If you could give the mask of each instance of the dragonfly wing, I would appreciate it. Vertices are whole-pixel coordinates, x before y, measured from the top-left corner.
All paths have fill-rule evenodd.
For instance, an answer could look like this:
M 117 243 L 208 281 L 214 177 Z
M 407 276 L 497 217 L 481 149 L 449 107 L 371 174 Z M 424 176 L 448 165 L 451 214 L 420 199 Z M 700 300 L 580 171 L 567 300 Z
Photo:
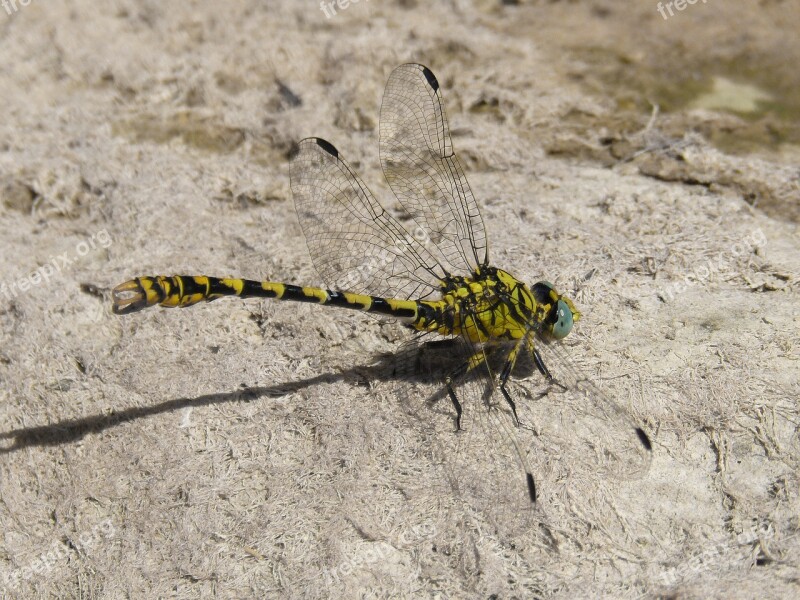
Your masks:
M 384 297 L 423 297 L 438 290 L 440 279 L 444 274 L 441 266 L 428 249 L 382 207 L 332 144 L 320 138 L 306 138 L 299 143 L 299 150 L 291 164 L 291 185 L 298 217 L 314 265 L 325 284 L 334 289 L 349 290 Z
M 382 168 L 389 185 L 404 209 L 429 237 L 430 243 L 438 249 L 443 266 L 451 273 L 471 273 L 479 266 L 487 263 L 487 241 L 482 216 L 453 147 L 439 83 L 428 68 L 418 64 L 404 64 L 394 70 L 390 76 L 385 89 L 380 115 L 380 152 Z
M 491 522 L 498 532 L 511 539 L 530 531 L 537 519 L 542 518 L 533 499 L 539 474 L 530 470 L 528 456 L 535 453 L 536 441 L 527 430 L 515 427 L 510 408 L 497 389 L 497 375 L 512 345 L 498 346 L 485 355 L 486 360 L 472 370 L 452 378 L 451 385 L 462 410 L 460 431 L 456 429 L 456 410 L 449 396 L 448 388 L 440 384 L 483 349 L 462 336 L 424 343 L 430 336 L 423 335 L 407 343 L 394 358 L 398 361 L 393 373 L 410 387 L 400 395 L 409 399 L 402 406 L 412 427 L 425 433 L 425 445 L 431 461 L 440 466 L 443 477 L 437 482 L 417 480 L 413 477 L 403 483 L 408 492 L 428 496 L 439 488 L 443 498 L 453 499 L 457 504 L 478 512 Z M 410 381 L 419 383 L 412 390 Z
M 569 458 L 572 465 L 581 465 L 596 475 L 601 474 L 613 479 L 636 479 L 644 475 L 649 468 L 652 457 L 651 442 L 646 434 L 611 396 L 598 386 L 584 368 L 580 367 L 575 360 L 567 357 L 567 348 L 556 342 L 549 344 L 537 337 L 536 350 L 554 379 L 554 389 L 547 392 L 548 399 L 541 398 L 527 403 L 539 429 L 549 429 L 546 446 L 548 452 Z

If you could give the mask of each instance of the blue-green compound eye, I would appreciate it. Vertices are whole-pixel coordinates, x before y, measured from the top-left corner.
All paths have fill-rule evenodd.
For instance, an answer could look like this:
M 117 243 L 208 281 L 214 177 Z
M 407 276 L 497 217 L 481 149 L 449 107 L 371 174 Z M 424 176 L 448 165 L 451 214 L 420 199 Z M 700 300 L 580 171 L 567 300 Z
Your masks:
M 552 328 L 552 335 L 554 339 L 560 340 L 567 336 L 570 332 L 573 326 L 573 315 L 568 305 L 563 300 L 559 300 L 555 307 L 556 314 L 554 316 L 554 322 Z
M 531 288 L 531 290 L 537 303 L 544 304 L 549 304 L 553 301 L 550 294 L 554 292 L 554 288 L 552 284 L 546 281 L 541 281 L 534 284 Z

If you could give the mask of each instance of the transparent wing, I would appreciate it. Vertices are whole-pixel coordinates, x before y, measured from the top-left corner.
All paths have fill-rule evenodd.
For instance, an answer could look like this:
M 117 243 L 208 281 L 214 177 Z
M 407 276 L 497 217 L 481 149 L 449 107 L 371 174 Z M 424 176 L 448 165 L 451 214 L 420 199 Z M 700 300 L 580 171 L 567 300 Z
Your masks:
M 577 470 L 586 469 L 593 474 L 614 479 L 632 479 L 642 477 L 649 468 L 652 457 L 651 443 L 648 437 L 619 404 L 595 382 L 597 378 L 589 375 L 587 368 L 568 356 L 568 349 L 563 342 L 547 343 L 537 336 L 535 348 L 554 380 L 549 390 L 539 398 L 527 401 L 519 417 L 523 422 L 527 418 L 545 442 L 544 453 L 573 462 Z
M 425 343 L 431 336 L 422 335 L 404 346 L 394 357 L 393 375 L 409 387 L 399 395 L 404 398 L 403 408 L 414 429 L 426 432 L 424 445 L 431 461 L 444 469 L 441 481 L 421 480 L 413 472 L 402 485 L 407 494 L 428 497 L 437 489 L 439 498 L 454 498 L 468 508 L 469 512 L 477 511 L 508 539 L 526 535 L 543 516 L 532 499 L 531 481 L 537 486 L 539 474 L 530 470 L 528 456 L 535 453 L 536 442 L 529 430 L 515 427 L 510 408 L 497 389 L 497 375 L 512 346 L 504 345 L 490 350 L 478 346 L 462 336 Z M 456 427 L 456 410 L 442 381 L 451 376 L 477 353 L 482 353 L 487 361 L 473 370 L 453 378 L 452 386 L 462 410 L 460 431 Z
M 330 143 L 320 138 L 307 138 L 300 142 L 298 152 L 291 164 L 291 186 L 298 216 L 314 266 L 328 287 L 386 297 L 411 298 L 428 296 L 439 289 L 439 282 L 444 273 L 440 263 L 423 244 L 410 233 L 377 202 L 368 189 Z
M 534 327 L 528 332 L 542 361 L 554 378 L 552 385 L 539 373 L 523 342 L 520 357 L 509 381 L 509 390 L 521 424 L 516 426 L 510 406 L 498 389 L 498 378 L 514 347 L 514 340 L 480 347 L 463 337 L 450 340 L 442 353 L 447 362 L 438 376 L 439 382 L 478 352 L 487 360 L 473 371 L 454 380 L 453 386 L 462 409 L 461 431 L 455 432 L 455 410 L 445 387 L 430 396 L 435 402 L 409 403 L 421 425 L 439 433 L 431 436 L 431 449 L 447 470 L 446 484 L 470 505 L 492 520 L 498 530 L 511 537 L 536 523 L 558 524 L 557 507 L 567 507 L 582 514 L 614 512 L 608 502 L 608 485 L 616 481 L 643 477 L 650 465 L 652 452 L 648 437 L 584 364 L 567 357 L 572 349 L 561 342 L 545 343 Z M 404 362 L 415 370 L 426 370 L 421 360 Z M 521 383 L 516 380 L 522 375 L 531 375 L 530 381 Z M 532 492 L 540 498 L 533 504 Z M 424 398 L 422 393 L 408 396 Z
M 380 116 L 380 156 L 385 177 L 398 200 L 414 221 L 424 229 L 430 237 L 430 241 L 441 253 L 443 266 L 451 273 L 472 273 L 480 265 L 487 264 L 488 254 L 484 225 L 478 206 L 454 151 L 438 81 L 428 68 L 418 64 L 403 64 L 391 73 L 385 89 Z

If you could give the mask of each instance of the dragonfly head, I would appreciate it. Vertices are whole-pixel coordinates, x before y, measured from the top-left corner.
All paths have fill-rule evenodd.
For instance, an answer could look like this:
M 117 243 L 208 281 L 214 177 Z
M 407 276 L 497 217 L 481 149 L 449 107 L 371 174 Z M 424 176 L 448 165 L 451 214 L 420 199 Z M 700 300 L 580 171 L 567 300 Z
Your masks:
M 537 315 L 541 317 L 542 332 L 547 337 L 557 340 L 564 339 L 570 332 L 574 322 L 580 320 L 580 313 L 570 299 L 558 293 L 552 284 L 546 281 L 542 281 L 533 285 L 531 290 L 537 303 Z

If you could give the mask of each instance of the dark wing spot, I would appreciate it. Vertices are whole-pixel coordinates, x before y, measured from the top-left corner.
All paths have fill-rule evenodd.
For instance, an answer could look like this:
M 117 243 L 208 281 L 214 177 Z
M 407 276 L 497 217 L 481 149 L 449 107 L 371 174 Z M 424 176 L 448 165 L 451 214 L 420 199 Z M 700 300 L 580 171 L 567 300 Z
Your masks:
M 319 146 L 324 150 L 333 156 L 338 159 L 338 150 L 329 142 L 323 139 L 319 138 L 314 138 L 314 140 L 317 144 Z
M 526 478 L 528 489 L 530 499 L 532 503 L 536 503 L 537 497 L 535 482 L 533 477 L 531 473 L 526 472 Z
M 439 85 L 438 81 L 432 71 L 426 67 L 422 65 L 422 72 L 431 88 L 435 91 L 439 90 Z
M 642 429 L 637 427 L 636 432 L 639 439 L 643 446 L 649 451 L 653 450 L 652 449 L 651 443 L 648 436 L 646 434 Z

